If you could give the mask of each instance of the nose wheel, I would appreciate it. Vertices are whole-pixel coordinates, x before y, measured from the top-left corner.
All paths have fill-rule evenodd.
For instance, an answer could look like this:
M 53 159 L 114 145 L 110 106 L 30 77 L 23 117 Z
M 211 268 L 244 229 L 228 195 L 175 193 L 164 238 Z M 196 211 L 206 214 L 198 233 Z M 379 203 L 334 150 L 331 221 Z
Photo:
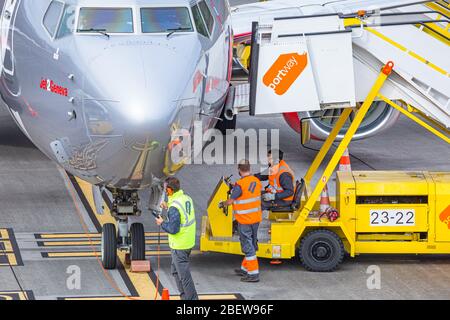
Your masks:
M 104 269 L 115 269 L 117 262 L 117 250 L 118 244 L 117 239 L 116 228 L 114 224 L 105 224 L 103 227 L 101 242 L 101 258 Z
M 145 260 L 145 234 L 143 224 L 139 223 L 133 223 L 130 228 L 130 238 L 131 242 L 130 251 L 131 260 L 134 261 L 138 261 Z
M 128 231 L 126 226 L 127 222 L 123 221 L 119 221 L 119 233 L 116 232 L 116 228 L 114 224 L 105 224 L 103 227 L 101 242 L 101 259 L 104 268 L 108 270 L 115 269 L 117 265 L 117 251 L 121 249 L 130 253 L 131 261 L 140 261 L 145 260 L 145 233 L 143 224 L 139 223 L 133 223 Z
M 101 241 L 101 258 L 104 269 L 115 269 L 117 265 L 117 250 L 124 251 L 129 254 L 131 261 L 142 261 L 146 259 L 145 242 L 145 235 L 143 223 L 133 223 L 129 228 L 129 217 L 141 216 L 141 210 L 139 210 L 139 199 L 137 191 L 113 190 L 112 193 L 114 197 L 111 213 L 117 222 L 117 226 L 111 223 L 105 224 L 103 227 Z

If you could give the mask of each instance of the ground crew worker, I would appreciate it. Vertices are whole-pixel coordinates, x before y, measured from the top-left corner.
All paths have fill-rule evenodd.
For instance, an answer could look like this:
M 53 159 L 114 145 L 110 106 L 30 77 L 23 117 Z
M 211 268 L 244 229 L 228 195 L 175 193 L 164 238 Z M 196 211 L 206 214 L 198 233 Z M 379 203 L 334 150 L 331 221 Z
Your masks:
M 268 174 L 257 174 L 256 177 L 262 181 L 269 181 L 269 184 L 265 191 L 266 191 L 263 195 L 263 199 L 262 206 L 263 210 L 269 210 L 274 206 L 287 206 L 291 204 L 294 199 L 294 183 L 295 177 L 294 173 L 283 159 L 284 155 L 283 151 L 276 149 L 268 151 L 268 163 L 269 165 Z
M 180 189 L 180 181 L 174 177 L 168 177 L 165 183 L 165 188 L 168 198 L 168 203 L 163 203 L 162 207 L 168 210 L 168 221 L 164 221 L 161 217 L 156 218 L 156 222 L 164 231 L 168 233 L 169 243 L 171 250 L 172 263 L 171 267 L 171 271 L 176 281 L 181 300 L 198 300 L 198 296 L 196 290 L 190 271 L 189 260 L 192 248 L 195 246 L 196 236 L 196 225 L 194 205 L 192 199 Z
M 218 206 L 222 207 L 232 205 L 233 207 L 233 213 L 238 223 L 238 228 L 241 246 L 242 251 L 245 255 L 240 269 L 236 269 L 235 273 L 242 277 L 240 281 L 247 282 L 259 282 L 259 266 L 256 254 L 258 250 L 258 243 L 257 236 L 259 225 L 262 220 L 261 197 L 262 186 L 260 180 L 251 174 L 251 167 L 248 160 L 243 160 L 238 164 L 238 169 L 241 179 L 237 181 L 232 190 L 231 195 L 229 200 L 223 202 Z

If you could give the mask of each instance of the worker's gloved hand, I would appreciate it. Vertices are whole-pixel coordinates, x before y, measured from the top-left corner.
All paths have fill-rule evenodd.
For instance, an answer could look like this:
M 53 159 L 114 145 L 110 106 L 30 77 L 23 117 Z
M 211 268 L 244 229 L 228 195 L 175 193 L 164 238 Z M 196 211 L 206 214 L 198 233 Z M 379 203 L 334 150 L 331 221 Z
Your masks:
M 218 204 L 219 209 L 223 209 L 225 206 L 224 202 L 223 201 Z
M 264 194 L 263 195 L 263 200 L 268 202 L 270 201 L 274 201 L 275 199 L 275 194 L 271 193 L 266 193 Z

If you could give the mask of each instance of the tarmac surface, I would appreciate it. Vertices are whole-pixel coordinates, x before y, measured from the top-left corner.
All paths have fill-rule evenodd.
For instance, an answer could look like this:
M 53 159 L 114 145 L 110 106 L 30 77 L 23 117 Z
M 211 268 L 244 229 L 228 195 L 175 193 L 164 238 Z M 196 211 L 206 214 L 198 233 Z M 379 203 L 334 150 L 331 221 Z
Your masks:
M 167 287 L 175 299 L 177 294 L 176 286 L 170 274 L 170 257 L 168 253 L 167 236 L 159 233 L 150 214 L 146 212 L 138 220 L 144 223 L 147 237 L 147 254 L 152 264 L 152 271 L 147 274 L 131 274 L 121 253 L 118 271 L 103 271 L 96 256 L 99 250 L 99 233 L 102 224 L 110 221 L 111 217 L 95 215 L 90 187 L 82 181 L 70 177 L 38 150 L 21 132 L 4 109 L 0 110 L 0 299 L 158 299 L 163 287 Z M 338 271 L 331 273 L 310 273 L 303 269 L 298 260 L 287 261 L 278 266 L 271 266 L 267 260 L 260 260 L 261 282 L 256 284 L 242 284 L 232 271 L 240 265 L 241 257 L 221 254 L 201 253 L 197 250 L 193 252 L 191 268 L 197 289 L 202 299 L 437 299 L 450 299 L 450 256 L 362 256 L 346 259 Z M 351 143 L 350 152 L 365 162 L 352 159 L 353 170 L 370 170 L 369 166 L 379 170 L 407 170 L 450 171 L 450 147 L 414 123 L 402 117 L 394 127 L 373 138 Z M 183 189 L 195 200 L 198 230 L 211 192 L 222 175 L 237 174 L 235 165 L 190 165 L 179 173 Z M 316 152 L 300 147 L 299 136 L 289 129 L 281 117 L 271 118 L 253 118 L 245 115 L 239 117 L 238 128 L 280 129 L 280 147 L 286 152 L 286 159 L 298 176 L 304 175 Z M 369 289 L 367 285 L 374 268 L 381 272 L 381 289 Z M 335 190 L 331 184 L 331 194 Z

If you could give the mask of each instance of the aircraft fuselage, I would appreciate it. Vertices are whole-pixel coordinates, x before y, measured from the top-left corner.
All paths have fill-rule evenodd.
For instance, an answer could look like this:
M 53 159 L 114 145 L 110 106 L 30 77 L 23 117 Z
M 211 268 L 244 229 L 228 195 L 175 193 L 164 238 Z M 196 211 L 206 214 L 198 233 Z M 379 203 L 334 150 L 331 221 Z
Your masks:
M 172 131 L 183 128 L 193 135 L 194 121 L 202 121 L 204 130 L 213 127 L 221 113 L 229 88 L 232 35 L 228 2 L 221 0 L 192 1 L 184 0 L 147 1 L 141 0 L 113 0 L 109 1 L 75 0 L 56 1 L 46 0 L 0 0 L 3 9 L 1 19 L 1 44 L 2 62 L 0 93 L 17 124 L 39 149 L 69 172 L 93 184 L 128 190 L 141 189 L 150 186 L 155 179 L 163 178 L 170 165 L 167 155 Z

